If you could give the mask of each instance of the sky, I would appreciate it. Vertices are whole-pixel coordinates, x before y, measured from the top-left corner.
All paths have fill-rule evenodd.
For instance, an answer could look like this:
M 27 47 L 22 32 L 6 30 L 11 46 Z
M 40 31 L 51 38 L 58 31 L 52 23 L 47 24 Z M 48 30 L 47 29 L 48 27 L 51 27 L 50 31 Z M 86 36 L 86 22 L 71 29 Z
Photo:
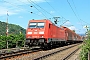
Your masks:
M 75 30 L 76 33 L 81 34 L 86 34 L 84 33 L 88 30 L 85 27 L 85 26 L 89 26 L 88 27 L 89 30 L 90 22 L 89 24 L 90 20 L 89 21 L 90 17 L 90 0 L 0 0 L 0 21 L 5 22 L 7 21 L 7 17 L 8 19 L 8 23 L 19 25 L 24 28 L 26 29 L 28 25 L 29 20 L 36 19 L 36 20 L 47 19 L 52 20 L 50 21 L 54 22 L 54 18 L 52 17 L 60 17 L 58 18 L 58 22 L 57 26 L 65 26 L 71 29 L 71 30 Z

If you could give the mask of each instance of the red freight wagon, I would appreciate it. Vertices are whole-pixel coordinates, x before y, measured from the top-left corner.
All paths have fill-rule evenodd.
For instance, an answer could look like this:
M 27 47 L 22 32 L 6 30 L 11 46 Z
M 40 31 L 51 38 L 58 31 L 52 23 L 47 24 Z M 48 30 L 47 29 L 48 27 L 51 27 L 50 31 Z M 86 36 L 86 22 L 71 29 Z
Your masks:
M 80 36 L 73 31 L 66 27 L 61 27 L 64 28 L 66 36 L 67 43 L 68 42 L 73 42 L 71 41 L 76 42 L 80 42 L 81 40 L 81 36 Z

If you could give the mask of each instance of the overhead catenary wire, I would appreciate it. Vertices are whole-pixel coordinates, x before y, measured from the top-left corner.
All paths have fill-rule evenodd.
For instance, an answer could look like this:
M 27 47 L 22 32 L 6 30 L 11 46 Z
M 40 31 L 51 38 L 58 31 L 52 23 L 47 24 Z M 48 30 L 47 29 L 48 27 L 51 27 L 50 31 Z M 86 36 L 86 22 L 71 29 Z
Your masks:
M 86 22 L 78 17 L 79 15 L 77 17 L 77 15 L 71 5 L 69 1 L 67 0 L 67 1 L 73 12 L 76 17 L 79 21 L 83 21 L 85 23 L 89 24 L 90 26 L 90 24 Z M 73 0 L 72 0 L 75 7 L 76 10 L 76 7 Z M 82 24 L 82 26 L 83 26 L 83 25 Z
M 31 3 L 37 10 L 42 13 L 44 17 L 48 19 L 45 14 L 44 14 L 35 6 L 34 6 L 35 5 Z M 30 1 L 28 0 L 27 1 L 30 3 Z
M 37 4 L 36 5 L 35 1 L 30 0 L 31 2 L 40 8 L 45 12 L 52 16 L 53 18 L 54 16 L 47 11 Z M 53 9 L 54 9 L 54 8 L 53 7 Z M 59 16 L 59 18 L 60 18 L 60 17 Z M 58 21 L 57 20 L 57 22 L 58 22 Z
M 48 5 L 54 10 L 56 11 L 56 9 L 52 6 L 51 5 L 48 1 L 47 3 L 47 0 L 45 0 Z
M 48 5 L 55 11 L 60 14 L 50 3 L 46 0 L 45 0 Z M 63 17 L 61 18 L 65 19 L 66 22 L 68 20 L 64 17 L 63 16 L 60 16 L 60 18 Z M 64 22 L 63 21 L 63 23 L 64 23 Z M 62 24 L 61 23 L 61 25 L 62 25 Z
M 80 22 L 80 24 L 83 28 L 84 25 L 82 23 L 80 17 L 79 19 L 79 14 L 78 13 L 75 5 L 73 0 L 72 0 L 77 13 L 79 22 Z
M 32 7 L 34 7 L 39 10 L 40 13 L 41 12 L 44 16 L 47 16 L 36 7 L 37 6 L 42 9 L 44 12 L 48 13 L 50 15 L 53 16 L 52 14 L 49 13 L 48 11 L 45 10 L 46 10 L 34 2 L 35 1 L 27 0 L 28 2 L 33 5 Z M 28 6 L 31 7 L 30 5 L 27 4 Z M 22 2 L 22 1 L 18 0 L 19 1 Z M 35 5 L 37 5 L 35 6 Z M 23 2 L 24 3 L 24 2 Z
M 40 8 L 45 12 L 52 16 L 53 18 L 53 15 L 51 14 L 43 8 L 34 2 L 35 1 L 29 0 L 31 2 Z
M 40 15 L 31 11 L 28 11 L 30 13 L 35 15 L 38 15 L 39 17 L 43 17 L 42 15 Z M 17 0 L 18 1 L 21 2 L 27 5 L 27 6 L 32 7 L 34 7 L 25 3 L 25 2 L 22 2 L 23 1 Z M 39 11 L 41 13 L 41 12 Z M 45 16 L 44 16 L 45 17 Z
M 20 9 L 23 10 L 23 7 L 22 9 L 19 5 L 18 7 L 17 5 L 4 0 L 1 0 L 4 2 L 10 4 L 10 5 Z M 35 13 L 33 13 L 34 14 L 42 17 L 44 17 Z M 25 11 L 30 13 L 32 12 L 30 11 Z M 22 2 L 19 0 L 18 0 L 18 1 Z M 45 18 L 47 17 L 45 16 L 44 16 Z M 30 7 L 29 4 L 28 6 Z M 23 1 L 23 3 L 24 3 L 24 2 Z M 43 15 L 43 14 L 42 13 L 42 15 Z
M 17 5 L 4 0 L 1 0 L 4 2 L 10 4 L 10 5 L 20 9 L 23 10 L 23 7 L 22 9 L 19 5 L 18 7 Z M 29 10 L 28 12 L 30 12 Z
M 34 4 L 40 8 L 45 12 L 46 12 L 52 16 L 55 17 L 52 15 L 40 6 L 39 5 L 34 2 L 36 1 L 28 0 L 30 1 Z M 48 5 L 50 5 L 50 7 L 53 7 L 51 8 L 56 11 L 54 8 L 54 7 L 51 6 L 47 1 L 45 0 L 46 1 Z M 62 17 L 66 20 L 64 21 L 67 21 L 64 17 Z M 60 16 L 60 18 L 61 18 L 61 17 Z M 59 22 L 59 21 L 58 20 L 58 22 Z
M 77 19 L 78 19 L 78 18 L 71 5 L 69 1 L 67 0 L 68 3 L 73 12 Z
M 79 21 L 86 23 L 90 25 L 89 23 L 85 22 L 85 21 L 78 18 L 79 15 L 77 16 L 72 7 L 69 1 L 67 0 L 68 3 L 76 17 Z M 82 27 L 86 26 L 82 24 L 81 24 Z M 74 5 L 75 7 L 74 1 L 72 0 Z M 76 10 L 76 7 L 75 8 Z
M 79 15 L 77 11 L 76 7 L 73 0 L 72 1 L 74 6 L 76 10 L 78 17 Z
M 74 6 L 76 10 L 78 16 L 80 17 L 78 13 L 77 9 L 73 0 L 72 1 Z M 79 20 L 85 23 L 90 25 L 90 24 L 80 18 L 79 19 Z
M 43 14 L 44 13 L 39 10 L 38 8 L 35 6 L 37 4 L 34 2 L 34 4 L 33 4 L 34 6 L 31 7 L 36 7 L 36 9 L 38 9 L 38 10 L 42 15 L 40 15 L 33 12 L 32 12 L 34 14 L 42 17 L 42 15 L 43 15 L 44 17 L 48 19 L 47 16 L 45 14 Z M 5 1 L 3 0 L 5 3 L 7 3 L 17 8 L 19 8 L 19 9 L 24 9 L 19 6 L 16 5 L 7 1 Z M 37 3 L 38 7 L 40 7 L 43 11 L 47 12 L 49 15 L 54 16 L 38 5 Z M 19 1 L 21 3 L 22 1 L 21 0 L 16 0 Z M 28 12 L 31 13 L 31 11 L 27 11 Z M 30 5 L 27 4 L 30 7 Z M 24 2 L 23 2 L 24 3 Z M 30 3 L 30 2 L 29 2 Z M 26 4 L 26 3 L 25 3 Z M 32 4 L 32 3 L 31 3 Z M 35 4 L 35 5 L 34 4 Z M 53 8 L 54 9 L 54 8 Z
M 78 16 L 80 17 L 78 13 L 75 5 L 73 0 L 72 1 L 74 6 Z M 79 21 L 81 21 L 80 18 Z M 81 24 L 82 26 L 84 25 L 82 24 Z
M 68 3 L 70 7 L 77 19 L 78 20 L 80 21 L 73 9 L 69 1 L 67 0 Z M 75 6 L 75 8 L 76 8 L 76 7 Z M 82 26 L 83 26 L 83 25 L 82 24 Z
M 10 5 L 15 7 L 18 8 L 23 9 L 21 7 L 17 6 L 17 5 L 4 0 L 1 0 L 4 2 L 10 4 Z

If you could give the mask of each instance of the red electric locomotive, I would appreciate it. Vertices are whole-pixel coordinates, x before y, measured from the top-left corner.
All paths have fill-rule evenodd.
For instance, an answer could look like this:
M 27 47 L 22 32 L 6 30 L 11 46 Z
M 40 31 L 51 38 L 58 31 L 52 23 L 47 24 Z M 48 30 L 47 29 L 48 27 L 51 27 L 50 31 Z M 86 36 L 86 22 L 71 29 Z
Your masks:
M 67 43 L 69 41 L 70 42 L 77 41 L 81 41 L 81 37 L 74 32 L 69 29 L 65 27 L 59 27 L 52 23 L 50 20 L 45 19 L 43 20 L 30 20 L 28 26 L 27 30 L 26 31 L 26 43 L 28 46 L 32 46 L 36 45 L 41 47 L 45 47 L 55 45 L 59 45 Z

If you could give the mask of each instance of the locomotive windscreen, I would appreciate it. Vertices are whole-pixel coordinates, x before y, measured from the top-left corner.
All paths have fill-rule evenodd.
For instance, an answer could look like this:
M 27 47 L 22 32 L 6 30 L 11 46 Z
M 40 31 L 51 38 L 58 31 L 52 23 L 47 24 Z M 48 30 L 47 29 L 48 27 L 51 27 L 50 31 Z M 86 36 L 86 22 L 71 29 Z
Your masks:
M 44 28 L 44 24 L 46 23 L 43 22 L 30 22 L 29 27 L 30 28 Z

